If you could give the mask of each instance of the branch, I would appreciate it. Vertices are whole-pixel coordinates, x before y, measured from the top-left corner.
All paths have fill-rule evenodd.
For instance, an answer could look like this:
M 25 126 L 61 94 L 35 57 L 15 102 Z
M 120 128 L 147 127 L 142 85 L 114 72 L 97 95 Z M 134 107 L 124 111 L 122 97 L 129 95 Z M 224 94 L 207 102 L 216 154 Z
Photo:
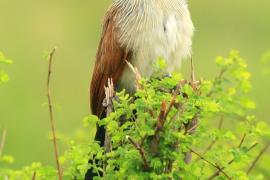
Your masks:
M 253 169 L 261 157 L 266 151 L 269 147 L 270 146 L 270 142 L 268 142 L 265 147 L 261 150 L 255 159 L 252 163 L 248 170 L 247 169 L 247 174 L 249 174 Z
M 205 150 L 203 153 L 204 154 L 205 154 L 212 149 L 212 147 L 216 144 L 217 140 L 216 138 L 215 140 L 213 140 Z M 219 121 L 218 127 L 219 131 L 222 127 L 223 123 L 224 120 L 222 116 Z
M 56 49 L 56 48 L 57 47 L 53 48 L 49 55 L 49 60 L 48 58 L 49 63 L 48 67 L 47 82 L 47 95 L 49 111 L 49 116 L 50 120 L 51 128 L 53 139 L 54 152 L 56 164 L 57 165 L 58 177 L 59 180 L 62 180 L 62 176 L 61 169 L 59 161 L 59 157 L 58 152 L 57 142 L 55 128 L 53 112 L 52 102 L 50 86 L 51 77 L 52 69 L 52 65 L 53 57 L 55 53 Z
M 207 179 L 210 180 L 214 178 L 220 174 L 220 170 L 217 171 L 212 175 Z M 247 152 L 248 152 L 254 148 L 258 145 L 258 143 L 254 143 L 251 147 L 248 148 Z M 227 164 L 229 165 L 232 164 L 235 160 L 236 159 L 234 159 L 230 160 Z M 226 168 L 224 167 L 220 168 L 223 170 Z
M 159 134 L 163 127 L 165 122 L 166 114 L 166 103 L 164 100 L 161 105 L 161 107 L 157 122 L 157 126 L 154 134 L 153 137 L 151 145 L 151 149 L 153 153 L 156 153 L 157 152 L 157 148 L 159 141 Z
M 193 57 L 191 57 L 191 81 L 194 82 L 196 81 L 195 74 L 195 70 L 194 66 Z
M 105 99 L 103 101 L 103 106 L 106 107 L 106 117 L 110 117 L 109 116 L 113 111 L 113 104 L 112 100 L 115 94 L 114 90 L 114 86 L 112 78 L 109 78 L 108 81 L 107 88 L 105 85 Z M 111 152 L 112 150 L 111 138 L 107 130 L 105 132 L 105 138 L 104 145 L 105 153 Z M 105 163 L 104 166 L 104 170 L 106 166 L 106 164 Z
M 138 89 L 141 89 L 142 87 L 140 83 L 141 77 L 141 76 L 138 69 L 132 65 L 129 61 L 125 60 L 128 66 L 135 75 L 136 85 L 137 90 Z
M 225 68 L 223 68 L 220 72 L 220 74 L 215 78 L 212 89 L 207 95 L 208 97 L 212 95 L 214 93 L 213 89 L 217 86 L 218 82 L 218 80 L 219 80 L 223 77 L 224 73 L 228 70 Z
M 197 112 L 196 114 L 191 121 L 186 124 L 184 124 L 185 130 L 184 134 L 186 135 L 190 134 L 188 135 L 191 135 L 195 133 L 197 128 L 199 124 L 199 118 Z M 186 152 L 184 160 L 186 164 L 187 164 L 191 163 L 192 157 L 192 153 L 190 152 Z
M 146 158 L 145 152 L 142 146 L 134 141 L 130 136 L 126 136 L 127 140 L 130 141 L 130 142 L 139 152 L 143 161 L 144 165 L 144 169 L 147 170 L 149 169 L 149 164 Z
M 166 111 L 165 115 L 165 119 L 166 119 L 173 106 L 175 105 L 176 99 L 180 92 L 180 88 L 185 84 L 187 83 L 186 80 L 181 80 L 176 87 L 176 88 L 172 93 L 172 98 L 168 108 Z
M 3 151 L 6 139 L 7 134 L 7 130 L 5 128 L 2 133 L 0 144 L 0 158 L 2 155 Z
M 32 180 L 36 180 L 36 172 L 35 170 L 32 176 Z
M 201 84 L 201 81 L 200 80 L 196 80 L 195 73 L 195 71 L 194 64 L 192 56 L 190 60 L 191 60 L 191 80 L 190 85 L 192 86 L 193 90 L 196 90 L 199 84 Z
M 222 173 L 229 179 L 233 179 L 225 172 L 224 172 L 222 168 L 215 164 L 206 159 L 201 155 L 193 150 L 189 148 L 190 151 L 195 154 L 200 158 L 203 160 L 217 169 Z
M 246 137 L 246 133 L 245 132 L 238 146 L 239 150 L 241 148 Z

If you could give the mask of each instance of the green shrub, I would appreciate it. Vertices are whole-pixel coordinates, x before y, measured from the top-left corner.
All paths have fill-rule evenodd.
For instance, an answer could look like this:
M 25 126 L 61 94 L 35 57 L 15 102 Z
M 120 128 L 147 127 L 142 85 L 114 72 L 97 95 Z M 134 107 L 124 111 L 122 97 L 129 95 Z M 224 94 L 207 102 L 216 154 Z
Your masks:
M 165 61 L 159 60 L 155 67 L 156 71 L 153 77 L 139 79 L 140 87 L 133 96 L 123 91 L 117 93 L 117 98 L 113 100 L 114 110 L 108 117 L 100 120 L 91 114 L 83 120 L 85 128 L 93 127 L 97 124 L 106 128 L 111 140 L 111 149 L 105 152 L 105 148 L 99 146 L 98 142 L 93 142 L 86 138 L 84 141 L 68 140 L 68 148 L 60 160 L 63 170 L 63 179 L 83 179 L 87 170 L 91 168 L 99 175 L 94 179 L 207 179 L 264 179 L 262 174 L 251 175 L 250 172 L 257 163 L 254 159 L 259 158 L 258 154 L 261 150 L 270 135 L 270 131 L 267 125 L 262 121 L 258 121 L 251 112 L 256 106 L 254 102 L 248 98 L 248 93 L 251 88 L 250 76 L 245 60 L 240 57 L 237 51 L 232 51 L 228 57 L 216 57 L 216 63 L 221 72 L 212 80 L 196 80 L 193 75 L 192 81 L 184 80 L 182 75 L 177 73 L 167 76 L 164 69 L 166 65 Z M 35 163 L 30 166 L 18 171 L 1 168 L 0 173 L 0 178 L 17 179 L 29 179 L 34 177 L 38 179 L 57 179 L 56 169 L 49 167 L 42 167 L 40 163 Z M 94 164 L 88 164 L 88 160 L 92 160 Z

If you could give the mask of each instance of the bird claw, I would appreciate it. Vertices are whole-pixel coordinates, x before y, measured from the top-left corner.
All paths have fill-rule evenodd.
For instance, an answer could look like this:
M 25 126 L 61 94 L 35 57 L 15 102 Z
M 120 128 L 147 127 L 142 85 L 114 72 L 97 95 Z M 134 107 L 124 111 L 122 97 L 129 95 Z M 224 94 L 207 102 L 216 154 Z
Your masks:
M 105 97 L 102 104 L 103 104 L 104 107 L 108 107 L 108 106 L 112 105 L 112 99 L 113 99 L 115 95 L 114 86 L 112 78 L 108 78 L 108 82 L 107 86 L 104 86 L 105 92 Z

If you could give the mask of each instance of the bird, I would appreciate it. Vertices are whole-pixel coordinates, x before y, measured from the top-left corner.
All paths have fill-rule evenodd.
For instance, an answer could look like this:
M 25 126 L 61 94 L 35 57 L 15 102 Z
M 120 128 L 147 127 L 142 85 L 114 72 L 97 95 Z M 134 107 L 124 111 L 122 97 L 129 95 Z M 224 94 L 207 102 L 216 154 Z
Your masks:
M 104 117 L 105 108 L 102 103 L 105 96 L 104 87 L 110 77 L 118 90 L 124 89 L 128 92 L 132 93 L 136 90 L 135 85 L 135 75 L 128 66 L 126 61 L 130 63 L 137 68 L 142 77 L 149 77 L 154 73 L 153 64 L 160 58 L 166 60 L 167 64 L 166 72 L 170 73 L 176 70 L 180 67 L 183 60 L 191 56 L 192 46 L 192 39 L 194 32 L 194 26 L 191 17 L 187 0 L 114 0 L 105 15 L 103 22 L 101 37 L 96 55 L 95 63 L 93 71 L 92 78 L 90 85 L 90 104 L 92 113 L 100 118 Z M 104 128 L 98 127 L 96 134 L 95 140 L 100 141 L 102 146 L 104 144 L 105 134 Z
M 168 65 L 167 70 L 170 74 L 181 66 L 182 60 L 191 56 L 191 52 L 192 40 L 194 29 L 189 10 L 187 0 L 114 0 L 107 12 L 104 19 L 101 37 L 97 52 L 92 78 L 90 85 L 90 103 L 92 113 L 100 117 L 104 114 L 104 109 L 102 102 L 105 96 L 104 87 L 110 77 L 116 86 L 127 90 L 127 92 L 133 92 L 135 89 L 134 83 L 135 75 L 127 65 L 126 61 L 132 63 L 139 71 L 143 77 L 150 77 L 153 72 L 153 65 L 157 59 L 162 58 L 166 60 Z

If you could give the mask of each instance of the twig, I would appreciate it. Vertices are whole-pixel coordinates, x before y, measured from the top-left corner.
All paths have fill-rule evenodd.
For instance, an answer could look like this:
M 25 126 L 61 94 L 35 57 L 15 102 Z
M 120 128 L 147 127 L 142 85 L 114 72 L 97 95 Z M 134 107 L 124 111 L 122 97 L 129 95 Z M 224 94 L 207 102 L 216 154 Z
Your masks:
M 47 82 L 47 97 L 48 101 L 49 113 L 51 128 L 53 139 L 54 152 L 55 158 L 58 174 L 58 176 L 59 180 L 62 180 L 62 176 L 61 169 L 59 161 L 59 157 L 58 152 L 57 142 L 55 128 L 53 112 L 52 101 L 51 95 L 50 84 L 52 69 L 52 63 L 53 57 L 55 53 L 56 49 L 56 48 L 57 47 L 53 48 L 49 55 L 49 63 L 48 67 Z
M 167 110 L 166 112 L 166 103 L 164 100 L 161 105 L 160 114 L 159 112 L 158 121 L 157 130 L 155 131 L 157 131 L 161 130 L 165 122 L 166 114 Z
M 138 69 L 132 65 L 129 61 L 125 60 L 127 64 L 134 74 L 135 74 L 136 86 L 137 89 L 141 89 L 142 87 L 140 83 L 141 77 L 141 76 Z
M 195 82 L 196 81 L 195 74 L 195 70 L 194 66 L 193 57 L 191 57 L 191 78 L 192 82 Z
M 247 173 L 248 174 L 251 172 L 261 157 L 266 151 L 269 147 L 270 146 L 270 142 L 268 142 L 265 147 L 261 150 L 255 159 L 252 163 L 250 167 L 248 168 Z
M 129 142 L 130 140 L 130 142 L 139 152 L 143 161 L 144 165 L 144 169 L 147 170 L 149 169 L 149 164 L 146 158 L 145 152 L 142 146 L 134 141 L 131 137 L 127 136 L 126 137 Z
M 216 138 L 215 140 L 213 140 L 205 150 L 203 153 L 204 154 L 205 154 L 210 150 L 211 150 L 214 145 L 216 144 L 217 140 Z M 219 121 L 218 127 L 219 131 L 222 127 L 223 123 L 224 120 L 222 116 Z
M 213 88 L 214 90 L 215 86 L 217 86 L 218 82 L 223 76 L 224 74 L 227 70 L 228 69 L 224 68 L 220 71 L 219 75 L 215 78 L 212 89 L 207 95 L 208 97 L 212 95 L 214 93 Z
M 195 90 L 196 90 L 199 84 L 200 86 L 201 82 L 200 80 L 196 80 L 195 74 L 195 70 L 194 65 L 193 58 L 191 58 L 191 80 L 190 84 L 194 91 Z
M 175 90 L 174 90 L 172 94 L 172 98 L 168 108 L 166 111 L 165 116 L 164 120 L 165 118 L 165 121 L 172 108 L 175 104 L 177 96 L 179 95 L 180 89 L 186 82 L 186 80 L 183 80 L 179 81 L 178 85 L 177 85 Z
M 2 133 L 0 145 L 0 158 L 2 155 L 3 151 L 6 139 L 7 131 L 5 128 Z
M 110 117 L 109 116 L 113 111 L 113 104 L 112 100 L 115 94 L 114 89 L 113 79 L 112 78 L 108 78 L 108 83 L 106 88 L 106 86 L 104 87 L 105 91 L 105 97 L 102 104 L 103 104 L 104 107 L 106 107 L 106 117 Z M 105 126 L 105 135 L 104 146 L 105 154 L 106 154 L 112 151 L 111 137 Z M 104 172 L 103 175 L 105 175 L 105 171 L 107 166 L 107 156 L 105 162 L 103 165 Z
M 193 150 L 189 148 L 190 151 L 195 154 L 200 158 L 203 160 L 217 169 L 222 173 L 229 179 L 233 179 L 225 172 L 224 172 L 222 168 L 215 164 L 211 162 L 198 153 Z
M 242 137 L 240 142 L 238 146 L 239 150 L 241 148 L 246 137 L 246 133 L 244 133 L 243 137 Z M 212 179 L 220 174 L 220 171 L 219 170 L 217 171 L 211 176 L 210 177 L 209 179 Z M 253 144 L 248 150 L 248 151 L 255 147 L 257 144 L 256 142 L 254 146 Z M 231 160 L 227 163 L 229 165 L 233 163 L 235 159 L 233 159 Z M 220 169 L 225 169 L 225 167 L 223 167 Z
M 32 178 L 32 180 L 35 180 L 36 178 L 36 171 L 34 171 Z
M 246 133 L 245 132 L 238 146 L 239 150 L 241 148 L 246 137 Z
M 199 125 L 199 115 L 197 112 L 196 114 L 191 121 L 186 124 L 184 124 L 185 128 L 185 135 L 190 134 L 194 134 L 196 130 Z M 196 91 L 198 86 L 201 82 L 196 80 L 195 73 L 195 71 L 194 64 L 192 56 L 190 60 L 191 66 L 191 80 L 190 84 L 194 91 Z M 192 159 L 192 155 L 191 152 L 186 152 L 184 160 L 186 164 L 188 164 L 190 163 Z
M 199 125 L 199 119 L 198 112 L 193 118 L 191 121 L 186 124 L 184 124 L 185 128 L 185 130 L 184 134 L 187 135 L 187 134 L 191 135 L 195 133 L 197 128 Z M 187 164 L 191 163 L 192 157 L 192 153 L 190 152 L 186 152 L 184 160 L 185 163 Z
M 208 180 L 211 180 L 220 174 L 220 170 L 217 170 L 214 174 L 209 177 Z M 247 149 L 247 153 L 248 152 L 254 148 L 259 144 L 257 143 L 255 143 Z M 236 159 L 234 159 L 230 160 L 227 164 L 229 165 L 232 164 L 235 160 Z M 226 168 L 224 167 L 220 168 L 223 170 Z
M 161 105 L 160 111 L 157 121 L 157 126 L 152 140 L 151 147 L 152 152 L 155 153 L 157 152 L 157 148 L 159 141 L 159 137 L 160 131 L 161 131 L 163 127 L 165 122 L 166 111 L 167 107 L 166 109 L 166 103 L 164 100 Z
M 108 81 L 108 87 L 105 86 L 105 98 L 103 102 L 103 106 L 106 107 L 106 117 L 108 117 L 111 113 L 113 110 L 113 105 L 112 98 L 113 98 L 115 93 L 114 90 L 114 86 L 112 78 L 109 78 Z M 105 133 L 105 139 L 104 144 L 105 152 L 107 153 L 111 151 L 112 150 L 111 139 L 110 135 L 109 134 L 107 130 Z
M 187 130 L 187 134 L 190 134 L 194 132 L 197 128 L 199 124 L 197 123 L 195 123 L 195 125 L 191 127 L 191 128 Z

